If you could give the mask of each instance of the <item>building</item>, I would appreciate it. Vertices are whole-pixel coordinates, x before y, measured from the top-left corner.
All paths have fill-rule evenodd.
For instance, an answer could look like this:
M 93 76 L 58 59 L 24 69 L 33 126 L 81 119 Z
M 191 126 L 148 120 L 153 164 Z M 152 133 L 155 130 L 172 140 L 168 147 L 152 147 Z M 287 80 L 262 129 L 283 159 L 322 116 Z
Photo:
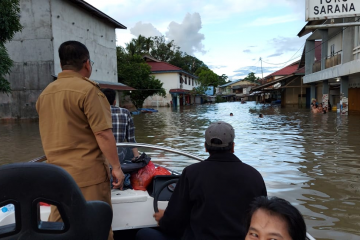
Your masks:
M 296 61 L 281 69 L 267 76 L 261 80 L 261 85 L 256 87 L 252 88 L 252 92 L 256 92 L 257 97 L 258 96 L 257 100 L 261 102 L 267 102 L 269 103 L 273 101 L 280 100 L 282 107 L 310 107 L 311 98 L 310 97 L 310 86 L 303 83 L 302 79 L 305 74 L 305 48 L 304 48 L 302 56 L 300 60 Z M 315 46 L 317 47 L 315 51 L 314 62 L 315 63 L 314 68 L 317 68 L 321 60 L 321 48 L 316 46 L 321 46 L 321 41 L 316 41 Z
M 117 90 L 131 90 L 128 86 L 118 83 L 116 53 L 116 38 L 115 29 L 126 29 L 126 27 L 84 1 L 80 0 L 20 0 L 21 14 L 20 21 L 24 29 L 15 35 L 12 41 L 5 45 L 11 58 L 15 62 L 8 77 L 9 82 L 11 83 L 12 93 L 8 95 L 0 93 L 0 118 L 36 118 L 38 117 L 35 107 L 36 100 L 44 88 L 55 79 L 58 73 L 61 72 L 60 61 L 58 55 L 58 48 L 61 43 L 70 40 L 76 40 L 82 42 L 88 47 L 92 61 L 94 61 L 93 71 L 91 79 L 99 82 L 102 87 L 110 87 Z
M 233 81 L 226 84 L 222 85 L 217 88 L 217 92 L 216 94 L 224 98 L 225 98 L 229 101 L 241 100 L 242 99 L 246 100 L 250 96 L 250 92 L 253 87 L 257 86 L 257 84 L 241 79 L 238 79 L 240 80 Z
M 150 56 L 144 56 L 146 62 L 150 65 L 151 69 L 151 75 L 158 79 L 163 83 L 163 87 L 167 93 L 165 98 L 157 95 L 149 97 L 145 100 L 143 105 L 146 107 L 155 107 L 170 106 L 177 107 L 196 103 L 200 103 L 198 98 L 191 94 L 191 90 L 201 85 L 197 82 L 198 77 L 186 72 L 182 69 L 168 63 L 157 60 Z
M 330 102 L 333 107 L 337 105 L 342 108 L 342 114 L 346 115 L 348 111 L 360 111 L 360 74 L 360 18 L 356 16 L 360 15 L 360 2 L 356 0 L 351 0 L 339 3 L 335 1 L 325 4 L 334 9 L 342 8 L 342 13 L 330 11 L 325 11 L 317 12 L 316 9 L 322 9 L 323 6 L 316 6 L 321 4 L 307 0 L 309 5 L 306 14 L 308 22 L 304 28 L 299 32 L 298 36 L 302 37 L 310 33 L 306 40 L 305 53 L 305 75 L 302 82 L 310 85 L 310 92 L 311 98 L 317 98 L 318 102 L 322 102 L 326 105 Z M 315 52 L 317 48 L 321 48 L 321 61 L 317 63 L 314 59 Z M 316 46 L 316 42 L 322 40 L 321 46 Z

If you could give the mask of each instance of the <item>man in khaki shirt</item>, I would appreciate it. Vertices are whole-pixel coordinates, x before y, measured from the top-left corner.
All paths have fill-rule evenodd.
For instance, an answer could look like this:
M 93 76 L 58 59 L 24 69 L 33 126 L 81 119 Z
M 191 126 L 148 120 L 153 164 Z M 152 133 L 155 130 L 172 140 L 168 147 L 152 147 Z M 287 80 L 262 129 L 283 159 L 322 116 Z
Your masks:
M 122 188 L 124 177 L 118 158 L 115 140 L 112 131 L 112 122 L 109 103 L 97 84 L 89 79 L 92 71 L 92 63 L 86 46 L 79 42 L 73 41 L 63 42 L 59 49 L 59 54 L 61 65 L 63 71 L 58 75 L 58 79 L 47 86 L 38 99 L 36 106 L 39 116 L 39 126 L 42 143 L 48 163 L 62 167 L 72 176 L 80 188 L 86 200 L 99 200 L 104 201 L 111 205 L 109 162 L 112 166 L 113 185 L 117 188 Z M 49 221 L 61 221 L 61 217 L 56 208 L 52 206 Z M 108 239 L 113 239 L 111 230 Z

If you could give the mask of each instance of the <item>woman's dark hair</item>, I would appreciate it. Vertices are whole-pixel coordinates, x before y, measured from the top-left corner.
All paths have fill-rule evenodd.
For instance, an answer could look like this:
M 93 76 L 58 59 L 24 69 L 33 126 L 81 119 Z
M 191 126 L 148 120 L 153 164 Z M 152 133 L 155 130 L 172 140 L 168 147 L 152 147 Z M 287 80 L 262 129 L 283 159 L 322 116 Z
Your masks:
M 229 152 L 231 151 L 233 146 L 233 142 L 231 142 L 225 147 L 217 147 L 208 145 L 205 141 L 205 147 L 207 151 L 211 154 L 218 153 Z M 211 140 L 211 144 L 223 144 L 223 143 L 220 139 L 216 138 L 212 139 Z
M 268 212 L 273 215 L 277 215 L 284 219 L 287 223 L 288 228 L 288 232 L 292 239 L 293 240 L 302 240 L 306 239 L 306 226 L 303 218 L 301 214 L 298 209 L 293 206 L 287 201 L 283 199 L 275 197 L 270 198 L 262 196 L 257 198 L 252 202 L 250 211 L 247 218 L 247 223 L 246 227 L 248 232 L 250 225 L 252 216 L 258 209 L 262 209 Z
M 102 91 L 106 97 L 109 102 L 110 106 L 111 104 L 112 106 L 115 100 L 116 94 L 115 90 L 107 88 L 106 89 L 102 89 Z
M 77 41 L 68 41 L 61 44 L 58 50 L 61 65 L 64 70 L 69 70 L 69 69 L 77 71 L 81 70 L 83 66 L 83 63 L 90 59 L 89 51 L 85 45 Z

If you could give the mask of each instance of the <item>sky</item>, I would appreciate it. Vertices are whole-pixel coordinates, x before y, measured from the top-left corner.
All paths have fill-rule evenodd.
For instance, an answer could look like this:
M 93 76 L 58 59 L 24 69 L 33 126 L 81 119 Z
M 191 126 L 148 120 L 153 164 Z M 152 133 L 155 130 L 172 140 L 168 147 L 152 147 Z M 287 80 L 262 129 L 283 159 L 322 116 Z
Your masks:
M 89 3 L 126 26 L 127 30 L 116 30 L 117 40 L 117 45 L 122 46 L 129 42 L 140 34 L 147 37 L 164 35 L 168 41 L 173 40 L 177 46 L 180 46 L 181 50 L 200 59 L 211 69 L 219 75 L 226 74 L 230 80 L 242 79 L 251 72 L 255 72 L 256 76 L 260 77 L 265 76 L 295 61 L 301 57 L 306 37 L 298 38 L 297 34 L 305 26 L 305 0 L 209 0 L 205 1 L 199 0 L 156 0 L 85 0 Z M 262 67 L 259 58 L 263 60 Z

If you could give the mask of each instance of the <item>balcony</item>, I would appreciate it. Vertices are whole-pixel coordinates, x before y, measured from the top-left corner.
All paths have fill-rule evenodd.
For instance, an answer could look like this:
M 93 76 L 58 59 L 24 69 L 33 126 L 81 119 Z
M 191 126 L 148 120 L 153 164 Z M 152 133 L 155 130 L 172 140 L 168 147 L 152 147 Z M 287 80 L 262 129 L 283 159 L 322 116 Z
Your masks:
M 333 67 L 337 65 L 340 65 L 341 63 L 341 52 L 337 52 L 336 55 L 328 57 L 326 60 L 325 67 L 326 69 L 329 68 Z

